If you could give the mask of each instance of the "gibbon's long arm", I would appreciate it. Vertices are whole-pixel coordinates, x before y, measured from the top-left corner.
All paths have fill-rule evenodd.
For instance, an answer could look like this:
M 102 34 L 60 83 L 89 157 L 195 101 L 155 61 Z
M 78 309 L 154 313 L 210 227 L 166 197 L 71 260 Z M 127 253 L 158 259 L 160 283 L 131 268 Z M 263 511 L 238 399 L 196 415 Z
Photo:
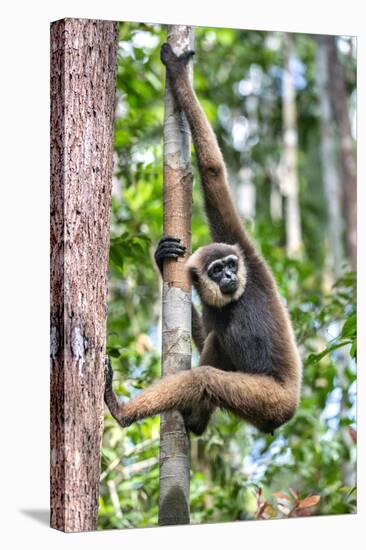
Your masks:
M 297 404 L 298 397 L 294 387 L 293 381 L 289 380 L 286 384 L 280 384 L 270 377 L 239 372 L 226 372 L 210 366 L 201 366 L 190 370 L 167 376 L 155 383 L 125 404 L 118 403 L 117 399 L 112 389 L 111 380 L 107 380 L 105 394 L 106 403 L 112 415 L 122 427 L 128 426 L 137 420 L 156 415 L 162 412 L 175 409 L 183 411 L 188 410 L 193 410 L 206 401 L 209 407 L 220 407 L 234 413 L 243 419 L 248 421 L 264 432 L 271 432 L 292 416 Z
M 166 66 L 168 78 L 174 95 L 179 105 L 186 115 L 191 131 L 201 177 L 205 202 L 213 242 L 225 242 L 229 244 L 239 243 L 245 248 L 252 250 L 252 246 L 247 236 L 231 197 L 223 157 L 215 135 L 197 98 L 189 79 L 187 63 L 193 52 L 177 57 L 173 52 L 169 44 L 163 44 L 161 51 L 161 59 Z

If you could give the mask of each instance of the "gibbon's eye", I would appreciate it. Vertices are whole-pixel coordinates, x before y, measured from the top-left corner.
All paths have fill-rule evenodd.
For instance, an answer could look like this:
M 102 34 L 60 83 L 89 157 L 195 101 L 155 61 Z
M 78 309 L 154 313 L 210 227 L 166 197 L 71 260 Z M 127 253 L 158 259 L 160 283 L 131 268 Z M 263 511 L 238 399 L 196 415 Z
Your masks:
M 218 275 L 221 271 L 222 270 L 220 266 L 218 266 L 218 265 L 214 267 L 213 272 L 214 275 Z
M 227 262 L 229 263 L 227 264 L 229 269 L 234 269 L 235 267 L 235 262 L 231 260 L 232 261 Z

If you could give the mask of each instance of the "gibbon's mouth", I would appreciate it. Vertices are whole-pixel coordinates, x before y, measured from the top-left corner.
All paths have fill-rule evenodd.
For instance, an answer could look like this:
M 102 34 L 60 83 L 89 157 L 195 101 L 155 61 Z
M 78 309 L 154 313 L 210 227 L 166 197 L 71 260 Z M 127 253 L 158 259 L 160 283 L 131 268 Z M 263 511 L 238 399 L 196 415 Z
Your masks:
M 220 289 L 223 294 L 227 295 L 234 294 L 236 291 L 238 287 L 238 283 L 235 279 L 233 282 L 233 280 L 228 282 L 220 284 Z

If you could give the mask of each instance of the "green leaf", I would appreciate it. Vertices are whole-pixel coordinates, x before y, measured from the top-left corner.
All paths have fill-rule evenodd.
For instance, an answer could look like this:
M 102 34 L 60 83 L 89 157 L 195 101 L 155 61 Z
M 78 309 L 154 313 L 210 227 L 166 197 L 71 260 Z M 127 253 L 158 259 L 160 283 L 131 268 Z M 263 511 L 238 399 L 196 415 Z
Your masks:
M 357 316 L 356 318 L 356 313 L 353 313 L 347 320 L 344 324 L 342 329 L 341 336 L 343 338 L 355 338 L 356 336 L 357 325 L 356 322 Z

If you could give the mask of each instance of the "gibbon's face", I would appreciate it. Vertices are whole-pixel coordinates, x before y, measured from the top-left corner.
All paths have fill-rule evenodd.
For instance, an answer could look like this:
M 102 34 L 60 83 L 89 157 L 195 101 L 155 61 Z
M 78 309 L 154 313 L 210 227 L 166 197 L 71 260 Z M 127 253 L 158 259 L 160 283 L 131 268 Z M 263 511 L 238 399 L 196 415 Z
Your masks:
M 207 269 L 207 274 L 209 278 L 217 284 L 223 295 L 233 295 L 238 288 L 239 284 L 237 273 L 238 273 L 238 257 L 233 254 L 217 259 L 210 263 Z
M 187 263 L 187 267 L 190 273 L 192 282 L 199 294 L 203 302 L 208 305 L 220 308 L 239 299 L 245 290 L 246 278 L 246 271 L 242 252 L 237 245 L 230 245 L 223 243 L 213 243 L 213 244 L 202 247 L 195 252 L 189 259 Z

